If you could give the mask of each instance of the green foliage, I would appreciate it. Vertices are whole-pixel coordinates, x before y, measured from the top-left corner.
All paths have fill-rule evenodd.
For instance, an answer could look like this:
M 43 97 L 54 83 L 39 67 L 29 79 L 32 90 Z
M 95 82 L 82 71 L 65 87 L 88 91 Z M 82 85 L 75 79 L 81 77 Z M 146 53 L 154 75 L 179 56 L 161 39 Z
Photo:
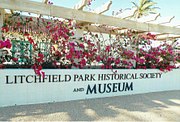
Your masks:
M 138 4 L 134 2 L 132 2 L 132 3 L 136 9 L 134 13 L 134 17 L 133 15 L 134 18 L 139 18 L 143 16 L 146 16 L 150 14 L 156 14 L 157 12 L 158 7 L 156 7 L 154 6 L 158 3 L 151 1 L 153 0 L 139 0 L 139 4 Z

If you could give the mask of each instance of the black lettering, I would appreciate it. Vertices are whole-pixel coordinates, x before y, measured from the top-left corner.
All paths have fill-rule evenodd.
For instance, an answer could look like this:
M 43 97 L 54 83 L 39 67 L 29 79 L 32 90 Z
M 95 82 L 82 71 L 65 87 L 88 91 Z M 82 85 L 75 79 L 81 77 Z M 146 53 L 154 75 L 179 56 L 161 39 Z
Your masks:
M 110 93 L 111 91 L 111 85 L 113 84 L 109 83 L 108 82 L 107 87 L 106 93 Z
M 114 75 L 115 80 L 119 80 L 119 75 L 117 74 Z
M 52 82 L 58 82 L 58 81 L 57 78 L 58 80 L 58 75 L 52 75 Z
M 83 76 L 81 74 L 78 80 L 79 81 L 84 81 L 83 78 Z
M 120 74 L 120 81 L 121 79 L 124 80 L 123 75 L 124 74 Z
M 78 75 L 74 75 L 74 81 L 76 81 L 78 77 Z
M 33 83 L 41 82 L 41 77 L 36 75 L 34 76 L 34 80 L 35 82 Z
M 84 88 L 74 88 L 73 92 L 80 92 L 84 91 Z
M 44 75 L 46 76 L 44 77 L 42 82 L 45 82 L 46 79 L 47 81 L 48 75 Z
M 93 94 L 91 93 L 97 94 L 96 84 L 94 84 L 94 85 L 91 90 L 91 86 L 89 84 L 87 88 L 86 94 L 90 94 L 88 93 Z
M 89 81 L 90 79 L 89 80 L 89 75 L 87 74 L 85 74 L 85 81 Z
M 69 82 L 71 80 L 71 76 L 69 75 L 65 75 L 65 82 Z
M 113 91 L 111 92 L 117 92 L 117 83 L 113 83 Z
M 52 82 L 51 79 L 52 81 L 51 76 L 52 75 L 48 75 L 49 79 L 49 82 Z
M 110 76 L 109 75 L 111 74 L 107 74 L 106 77 L 105 81 L 106 80 L 110 80 Z
M 17 77 L 20 77 L 20 83 L 23 83 L 23 77 L 25 77 L 25 75 L 21 75 Z
M 17 84 L 17 76 L 15 76 L 14 84 Z
M 90 79 L 91 81 L 95 81 L 95 77 L 94 79 L 95 75 L 96 74 L 91 74 L 91 78 Z
M 106 84 L 104 84 L 104 86 L 101 84 L 99 84 L 99 93 L 101 93 L 101 94 L 105 92 L 106 88 Z M 102 89 L 103 89 L 103 90 L 102 91 Z
M 143 79 L 144 78 L 144 74 L 142 73 L 140 73 L 140 78 L 138 79 Z
M 127 91 L 131 90 L 132 92 L 133 88 L 133 82 L 131 82 L 129 86 L 128 82 L 126 82 L 126 83 L 125 91 L 129 90 Z
M 33 78 L 33 75 L 28 75 L 26 78 L 26 82 L 29 83 L 33 83 L 33 80 L 29 81 L 29 77 Z
M 161 78 L 162 74 L 163 73 L 157 73 L 159 74 L 159 78 Z
M 125 82 L 124 84 L 123 82 L 123 87 L 120 86 L 122 86 L 120 82 L 118 86 L 118 91 L 121 91 L 119 92 L 124 91 Z M 122 89 L 121 90 L 121 88 L 122 88 Z
M 13 82 L 9 82 L 9 76 L 6 76 L 6 84 L 13 84 Z
M 99 81 L 103 79 L 103 74 L 98 74 L 98 81 Z

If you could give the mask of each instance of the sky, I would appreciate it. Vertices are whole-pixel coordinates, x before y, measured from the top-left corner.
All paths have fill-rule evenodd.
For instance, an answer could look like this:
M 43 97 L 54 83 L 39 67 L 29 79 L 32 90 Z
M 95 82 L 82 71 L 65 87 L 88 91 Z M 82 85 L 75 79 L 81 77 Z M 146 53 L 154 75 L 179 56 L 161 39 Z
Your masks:
M 168 17 L 175 16 L 174 20 L 179 21 L 180 19 L 180 0 L 152 0 L 158 4 L 155 5 L 161 9 L 158 9 L 158 12 L 162 14 L 160 15 L 163 17 Z M 138 0 L 112 0 L 112 5 L 109 11 L 103 14 L 110 15 L 112 15 L 112 11 L 117 11 L 121 9 L 130 8 L 133 6 L 132 1 L 138 3 Z M 62 6 L 64 7 L 73 8 L 75 4 L 76 4 L 81 0 L 49 0 L 51 1 L 55 4 L 54 5 Z M 101 6 L 103 4 L 109 1 L 110 0 L 96 0 L 92 2 L 91 8 L 94 9 Z M 41 2 L 43 0 L 31 0 L 33 1 L 37 1 Z

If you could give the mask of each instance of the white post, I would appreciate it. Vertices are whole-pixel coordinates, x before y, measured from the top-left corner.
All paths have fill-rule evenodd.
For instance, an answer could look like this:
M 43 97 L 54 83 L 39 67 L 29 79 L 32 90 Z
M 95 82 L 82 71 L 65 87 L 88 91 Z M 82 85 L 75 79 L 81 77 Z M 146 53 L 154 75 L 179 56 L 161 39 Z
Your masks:
M 83 34 L 84 30 L 82 29 L 76 29 L 74 37 L 76 39 L 71 41 L 81 43 L 79 40 L 82 36 L 83 38 Z M 78 63 L 80 60 L 81 59 L 76 59 L 75 57 L 74 61 L 77 65 Z M 76 50 L 82 50 L 80 48 L 76 48 Z M 73 70 L 75 68 L 76 70 L 76 67 L 72 66 Z
M 112 1 L 111 0 L 109 1 L 100 7 L 94 10 L 94 13 L 101 14 L 109 10 L 112 3 Z
M 88 1 L 89 0 L 80 0 L 79 3 L 74 6 L 74 9 L 80 10 L 84 10 L 82 9 L 87 5 Z
M 84 30 L 82 29 L 76 29 L 76 31 L 74 36 L 77 40 L 78 39 L 81 37 L 83 37 L 83 34 Z
M 4 9 L 1 9 L 0 7 L 0 29 L 3 25 L 4 15 Z M 0 30 L 0 39 L 2 39 L 2 32 Z
M 3 26 L 4 13 L 4 9 L 1 9 L 0 7 L 0 28 Z M 2 33 L 0 29 L 0 40 L 2 39 Z M 2 49 L 0 49 L 0 57 L 2 54 Z

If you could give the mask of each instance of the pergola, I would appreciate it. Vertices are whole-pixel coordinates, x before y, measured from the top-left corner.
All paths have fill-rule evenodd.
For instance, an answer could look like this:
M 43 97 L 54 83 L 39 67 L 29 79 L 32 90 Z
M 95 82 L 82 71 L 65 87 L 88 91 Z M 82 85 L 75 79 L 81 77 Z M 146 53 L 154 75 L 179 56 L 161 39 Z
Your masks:
M 175 25 L 171 25 L 171 20 L 175 17 L 169 17 L 171 18 L 161 21 L 157 21 L 160 15 L 161 14 L 154 15 L 153 17 L 147 18 L 141 18 L 136 20 L 128 19 L 131 14 L 124 14 L 129 12 L 126 11 L 133 11 L 133 9 L 128 10 L 124 10 L 123 12 L 118 15 L 112 16 L 103 15 L 104 12 L 108 11 L 112 3 L 112 1 L 110 1 L 100 7 L 94 11 L 91 12 L 83 11 L 83 8 L 87 5 L 88 1 L 89 0 L 80 0 L 80 2 L 76 5 L 75 5 L 73 9 L 54 5 L 51 5 L 47 4 L 49 0 L 43 0 L 41 4 L 41 2 L 37 2 L 26 0 L 1 0 L 0 3 L 0 10 L 1 14 L 0 19 L 0 26 L 4 25 L 3 24 L 3 21 L 6 14 L 4 9 L 8 9 L 11 10 L 11 14 L 14 10 L 20 11 L 38 14 L 41 16 L 44 15 L 50 16 L 67 19 L 71 19 L 76 20 L 76 23 L 82 27 L 82 32 L 85 31 L 97 32 L 111 34 L 115 34 L 123 32 L 128 29 L 132 29 L 134 30 L 138 33 L 153 32 L 157 33 L 157 39 L 159 40 L 163 40 L 171 38 L 179 38 L 180 36 L 180 30 L 179 26 L 180 24 Z M 125 15 L 127 16 L 123 16 L 123 14 Z

